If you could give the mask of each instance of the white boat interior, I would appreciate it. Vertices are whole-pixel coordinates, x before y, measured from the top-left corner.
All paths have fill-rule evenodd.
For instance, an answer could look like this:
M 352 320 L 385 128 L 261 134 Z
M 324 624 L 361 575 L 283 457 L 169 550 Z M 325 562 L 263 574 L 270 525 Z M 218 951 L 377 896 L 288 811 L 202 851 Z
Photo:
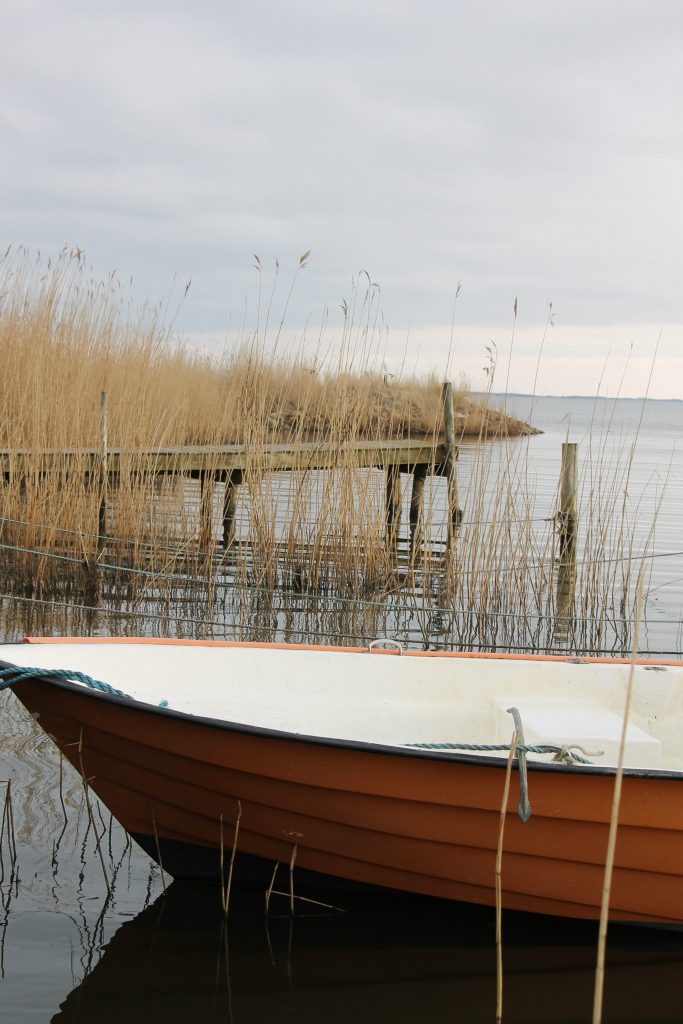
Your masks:
M 509 744 L 515 727 L 508 708 L 519 708 L 527 745 L 582 746 L 592 764 L 610 766 L 617 763 L 631 665 L 626 664 L 524 659 L 400 655 L 393 653 L 240 646 L 225 647 L 155 643 L 55 643 L 0 645 L 0 660 L 16 665 L 79 671 L 106 683 L 141 702 L 156 706 L 166 701 L 172 711 L 297 734 L 399 747 L 415 744 Z M 635 666 L 624 762 L 626 767 L 668 772 L 683 771 L 683 663 L 671 666 L 651 664 Z M 529 760 L 552 760 L 552 755 L 529 754 Z

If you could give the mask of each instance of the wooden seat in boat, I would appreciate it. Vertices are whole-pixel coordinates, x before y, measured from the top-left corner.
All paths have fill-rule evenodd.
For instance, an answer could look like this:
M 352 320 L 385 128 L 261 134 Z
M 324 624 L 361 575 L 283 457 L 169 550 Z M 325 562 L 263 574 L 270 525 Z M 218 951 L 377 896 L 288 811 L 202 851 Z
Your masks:
M 590 757 L 597 765 L 616 765 L 623 724 L 623 717 L 596 701 L 584 701 L 572 703 L 521 697 L 515 704 L 520 711 L 526 744 L 548 744 L 560 746 L 580 745 L 592 753 L 602 751 L 602 756 Z M 629 721 L 626 737 L 624 765 L 655 769 L 661 765 L 661 742 L 646 731 Z M 511 735 L 514 727 L 511 715 L 507 712 L 510 702 L 496 701 L 496 725 L 501 735 Z

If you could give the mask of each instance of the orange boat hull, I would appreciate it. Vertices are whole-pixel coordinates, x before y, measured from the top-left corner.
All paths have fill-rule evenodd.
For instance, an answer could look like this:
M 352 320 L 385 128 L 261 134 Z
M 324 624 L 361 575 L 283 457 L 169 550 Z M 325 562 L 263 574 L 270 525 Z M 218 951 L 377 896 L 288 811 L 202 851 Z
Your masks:
M 16 693 L 79 771 L 79 743 L 84 771 L 94 790 L 127 830 L 154 855 L 159 845 L 162 860 L 182 851 L 185 863 L 163 865 L 172 873 L 193 874 L 213 869 L 219 875 L 221 836 L 228 861 L 240 812 L 236 851 L 262 859 L 270 872 L 277 861 L 289 864 L 295 852 L 296 868 L 338 879 L 483 905 L 495 904 L 495 864 L 505 772 L 503 761 L 419 751 L 392 751 L 361 744 L 322 741 L 204 721 L 111 698 L 80 692 L 74 687 L 27 680 Z M 515 781 L 506 823 L 503 865 L 503 905 L 509 909 L 591 919 L 599 916 L 614 778 L 613 772 L 529 765 L 529 789 L 534 814 L 525 825 L 516 815 Z M 615 920 L 683 923 L 683 781 L 674 777 L 625 775 L 609 917 Z

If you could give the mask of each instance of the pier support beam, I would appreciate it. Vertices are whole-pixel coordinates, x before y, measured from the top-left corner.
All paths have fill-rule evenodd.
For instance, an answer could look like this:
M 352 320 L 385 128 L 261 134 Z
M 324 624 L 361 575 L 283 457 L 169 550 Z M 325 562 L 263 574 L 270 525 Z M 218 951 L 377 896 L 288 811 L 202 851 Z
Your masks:
M 200 517 L 199 544 L 200 550 L 205 551 L 210 548 L 213 537 L 213 498 L 216 475 L 215 471 L 201 470 L 199 474 L 200 486 Z
M 108 462 L 108 396 L 106 391 L 101 391 L 100 396 L 100 496 L 98 522 L 98 531 L 99 535 L 98 550 L 102 550 L 104 546 L 107 526 L 106 517 L 109 469 Z
M 443 464 L 442 473 L 447 478 L 448 510 L 447 524 L 448 530 L 448 548 L 452 547 L 459 526 L 462 520 L 462 511 L 459 506 L 457 479 L 457 469 L 458 447 L 455 442 L 454 415 L 453 405 L 452 386 L 450 380 L 442 383 L 442 395 L 446 456 Z
M 386 471 L 386 529 L 387 545 L 390 550 L 396 550 L 401 517 L 402 496 L 400 478 L 400 465 L 389 465 Z
M 239 468 L 229 473 L 225 482 L 225 486 L 223 508 L 223 522 L 222 545 L 225 550 L 231 545 L 234 539 L 235 529 L 235 519 L 237 500 L 237 487 L 242 484 L 243 476 L 243 471 Z
M 410 560 L 413 565 L 419 557 L 419 553 L 424 542 L 423 532 L 423 501 L 426 476 L 429 468 L 427 464 L 419 464 L 413 467 L 411 493 L 409 513 L 410 539 Z
M 577 530 L 578 453 L 577 443 L 564 442 L 562 446 L 562 456 L 560 480 L 560 496 L 558 517 L 559 553 L 556 611 L 558 619 L 569 619 L 572 613 L 576 586 Z

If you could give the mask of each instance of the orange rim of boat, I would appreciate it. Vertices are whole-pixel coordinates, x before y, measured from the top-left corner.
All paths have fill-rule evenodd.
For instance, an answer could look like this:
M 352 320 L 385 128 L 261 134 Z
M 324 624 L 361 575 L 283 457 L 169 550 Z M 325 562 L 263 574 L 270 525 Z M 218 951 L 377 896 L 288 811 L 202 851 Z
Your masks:
M 36 644 L 90 644 L 167 645 L 234 648 L 248 648 L 351 653 L 368 653 L 380 655 L 427 658 L 479 659 L 535 661 L 546 662 L 566 662 L 576 664 L 617 664 L 656 665 L 676 667 L 683 667 L 683 659 L 661 660 L 644 658 L 634 659 L 626 657 L 608 657 L 573 655 L 529 654 L 513 652 L 421 651 L 405 649 L 331 645 L 271 642 L 139 637 L 95 637 L 79 636 L 57 637 L 42 636 L 34 637 L 24 636 L 21 642 Z M 396 642 L 386 637 L 387 642 Z M 386 638 L 378 638 L 381 642 Z

